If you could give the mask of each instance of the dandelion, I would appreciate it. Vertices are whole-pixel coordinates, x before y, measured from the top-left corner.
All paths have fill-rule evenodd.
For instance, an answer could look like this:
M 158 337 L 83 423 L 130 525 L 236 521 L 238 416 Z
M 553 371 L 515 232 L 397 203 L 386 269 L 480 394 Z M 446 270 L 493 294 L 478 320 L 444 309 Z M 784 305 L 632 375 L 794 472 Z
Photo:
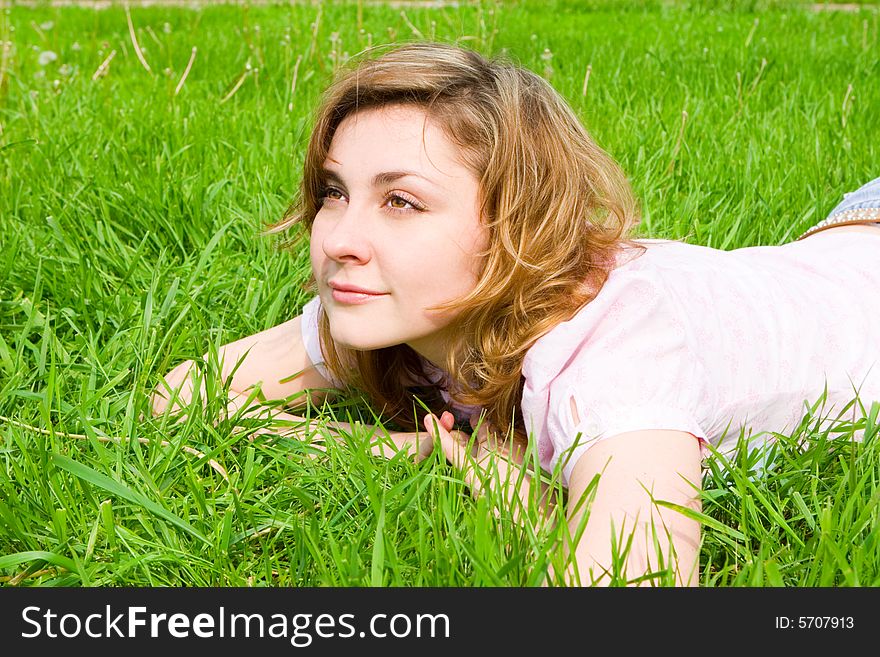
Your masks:
M 61 65 L 59 69 L 59 74 L 65 77 L 71 75 L 73 71 L 73 67 L 66 63 Z
M 51 30 L 54 26 L 54 22 L 50 20 L 51 21 L 46 21 L 40 24 L 40 28 L 43 30 Z
M 79 43 L 78 42 L 74 42 L 71 47 L 72 50 L 75 51 L 80 51 L 81 49 L 81 47 Z
M 44 51 L 39 54 L 38 60 L 38 64 L 41 66 L 46 66 L 52 62 L 57 61 L 58 57 L 56 53 L 52 51 Z

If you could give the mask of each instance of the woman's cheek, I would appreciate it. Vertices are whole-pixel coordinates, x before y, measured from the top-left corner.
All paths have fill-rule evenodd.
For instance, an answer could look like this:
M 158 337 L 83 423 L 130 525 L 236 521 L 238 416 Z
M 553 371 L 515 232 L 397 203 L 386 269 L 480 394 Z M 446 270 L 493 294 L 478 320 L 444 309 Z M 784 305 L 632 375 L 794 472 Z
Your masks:
M 323 251 L 322 245 L 324 238 L 324 232 L 316 220 L 310 233 L 310 242 L 309 247 L 310 259 L 313 269 L 317 275 L 318 265 L 323 262 L 326 257 Z

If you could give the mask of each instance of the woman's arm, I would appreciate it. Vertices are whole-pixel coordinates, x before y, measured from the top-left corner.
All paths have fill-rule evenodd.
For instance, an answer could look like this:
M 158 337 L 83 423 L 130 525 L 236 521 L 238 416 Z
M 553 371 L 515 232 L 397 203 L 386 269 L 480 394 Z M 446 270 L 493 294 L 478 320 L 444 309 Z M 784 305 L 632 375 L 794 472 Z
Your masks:
M 578 527 L 588 505 L 589 515 L 582 536 L 574 543 L 575 561 L 562 576 L 566 583 L 574 585 L 608 584 L 613 566 L 612 535 L 619 555 L 631 538 L 625 565 L 626 578 L 631 581 L 661 569 L 658 551 L 662 557 L 663 567 L 673 566 L 677 585 L 698 585 L 700 529 L 699 523 L 669 508 L 655 504 L 652 500 L 665 501 L 700 512 L 701 458 L 698 440 L 691 434 L 679 431 L 649 430 L 623 433 L 600 442 L 588 449 L 576 463 L 570 476 L 567 515 L 570 538 L 576 540 Z M 598 475 L 598 485 L 592 490 L 589 483 Z M 586 499 L 594 495 L 591 504 Z M 570 543 L 565 551 L 573 549 Z
M 334 421 L 319 422 L 291 414 L 258 402 L 253 393 L 236 393 L 231 395 L 227 405 L 226 415 L 236 420 L 244 419 L 269 420 L 269 424 L 250 431 L 248 435 L 251 439 L 259 435 L 282 436 L 299 440 L 308 440 L 311 446 L 321 451 L 325 449 L 320 439 L 321 433 L 316 434 L 315 429 L 321 427 L 326 429 L 328 437 L 343 441 L 345 433 L 350 434 L 356 429 L 350 423 Z M 429 457 L 435 448 L 431 432 L 387 432 L 374 426 L 358 423 L 358 429 L 370 432 L 370 449 L 372 454 L 390 459 L 402 451 L 417 462 Z M 450 413 L 447 418 L 443 418 L 443 426 L 450 430 L 455 420 Z M 317 443 L 313 440 L 316 435 L 320 438 Z
M 221 368 L 221 377 L 224 382 L 230 378 L 230 396 L 234 399 L 237 395 L 248 392 L 255 384 L 260 383 L 262 393 L 266 399 L 285 399 L 293 397 L 309 388 L 313 403 L 320 403 L 332 386 L 314 367 L 308 356 L 303 339 L 301 315 L 281 324 L 223 346 L 218 351 Z M 167 373 L 151 397 L 151 409 L 154 416 L 164 413 L 172 398 L 173 391 L 179 388 L 178 397 L 171 411 L 178 412 L 187 407 L 192 399 L 194 387 L 193 376 L 194 361 L 188 360 L 181 363 Z M 205 402 L 205 385 L 201 382 L 201 399 Z M 201 359 L 207 360 L 207 353 Z
M 555 508 L 555 499 L 551 487 L 539 479 L 535 480 L 525 460 L 526 454 L 511 441 L 502 441 L 492 425 L 474 416 L 470 418 L 470 423 L 475 432 L 473 438 L 465 432 L 451 429 L 455 421 L 451 413 L 443 412 L 438 425 L 436 416 L 429 414 L 424 417 L 424 426 L 430 434 L 438 437 L 446 459 L 462 473 L 465 482 L 474 496 L 478 497 L 486 492 L 493 491 L 500 503 L 509 508 L 513 520 L 523 526 L 527 523 L 543 525 L 548 522 Z M 499 514 L 497 507 L 494 513 Z
M 279 400 L 292 398 L 307 390 L 312 402 L 318 404 L 332 391 L 332 385 L 316 369 L 309 358 L 302 335 L 302 315 L 281 324 L 223 346 L 218 351 L 222 381 L 229 380 L 229 392 L 226 404 L 226 417 L 270 420 L 270 424 L 255 430 L 248 435 L 252 438 L 261 434 L 281 435 L 302 440 L 311 439 L 317 423 L 284 411 L 279 407 L 260 403 L 254 387 L 259 384 L 261 394 L 268 400 Z M 193 397 L 196 381 L 199 381 L 202 404 L 207 402 L 204 380 L 196 374 L 194 361 L 188 360 L 181 363 L 167 373 L 151 397 L 151 410 L 154 415 L 162 415 L 173 401 L 171 413 L 185 412 Z M 418 461 L 428 457 L 433 452 L 433 438 L 424 432 L 388 432 L 389 441 L 384 439 L 385 432 L 368 425 L 360 425 L 363 430 L 373 429 L 372 454 L 389 458 L 403 450 Z M 341 432 L 352 432 L 350 423 L 329 421 L 322 423 L 332 437 L 341 438 Z M 319 442 L 312 444 L 319 449 L 323 449 Z M 303 394 L 302 404 L 307 400 Z
M 697 585 L 700 524 L 671 509 L 654 503 L 659 500 L 700 512 L 701 458 L 698 441 L 690 433 L 662 430 L 627 432 L 599 442 L 584 453 L 577 462 L 570 478 L 566 505 L 567 531 L 563 556 L 566 563 L 572 562 L 559 579 L 566 585 L 608 585 L 612 579 L 606 574 L 614 571 L 615 554 L 626 557 L 625 568 L 617 568 L 632 584 L 650 583 L 649 579 L 639 581 L 643 576 L 660 569 L 659 550 L 665 568 L 672 564 L 678 585 Z M 424 428 L 438 436 L 447 459 L 460 470 L 474 495 L 483 495 L 487 486 L 501 496 L 502 503 L 511 507 L 515 519 L 523 523 L 522 512 L 534 511 L 538 522 L 551 520 L 553 501 L 542 482 L 540 491 L 531 492 L 534 484 L 522 465 L 522 460 L 497 444 L 492 432 L 479 432 L 469 452 L 470 435 L 452 430 L 444 422 L 435 427 L 436 417 L 427 414 Z M 549 584 L 557 584 L 557 578 L 550 572 Z M 590 485 L 598 475 L 598 485 Z M 670 545 L 675 549 L 670 559 Z

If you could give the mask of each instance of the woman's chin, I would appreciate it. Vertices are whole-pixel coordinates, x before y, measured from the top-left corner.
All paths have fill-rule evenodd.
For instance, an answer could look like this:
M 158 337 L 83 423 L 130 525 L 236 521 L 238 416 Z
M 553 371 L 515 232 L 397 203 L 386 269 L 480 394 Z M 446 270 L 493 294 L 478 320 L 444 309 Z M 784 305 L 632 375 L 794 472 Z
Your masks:
M 401 342 L 389 342 L 388 340 L 374 339 L 370 339 L 366 336 L 360 335 L 352 335 L 347 332 L 343 335 L 336 337 L 331 328 L 331 336 L 336 345 L 347 349 L 361 351 L 370 351 L 398 345 Z

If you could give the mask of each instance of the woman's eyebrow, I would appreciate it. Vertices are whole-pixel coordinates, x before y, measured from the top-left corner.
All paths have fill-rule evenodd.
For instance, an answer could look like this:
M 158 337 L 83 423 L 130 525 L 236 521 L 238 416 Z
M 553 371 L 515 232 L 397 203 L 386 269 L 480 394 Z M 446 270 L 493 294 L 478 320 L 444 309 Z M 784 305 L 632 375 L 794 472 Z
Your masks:
M 371 183 L 373 187 L 384 186 L 396 181 L 401 178 L 409 176 L 417 177 L 437 187 L 440 187 L 435 182 L 417 172 L 401 170 L 403 171 L 394 171 L 380 172 L 373 176 Z M 345 183 L 339 174 L 327 168 L 322 168 L 322 173 L 325 178 L 344 185 Z

